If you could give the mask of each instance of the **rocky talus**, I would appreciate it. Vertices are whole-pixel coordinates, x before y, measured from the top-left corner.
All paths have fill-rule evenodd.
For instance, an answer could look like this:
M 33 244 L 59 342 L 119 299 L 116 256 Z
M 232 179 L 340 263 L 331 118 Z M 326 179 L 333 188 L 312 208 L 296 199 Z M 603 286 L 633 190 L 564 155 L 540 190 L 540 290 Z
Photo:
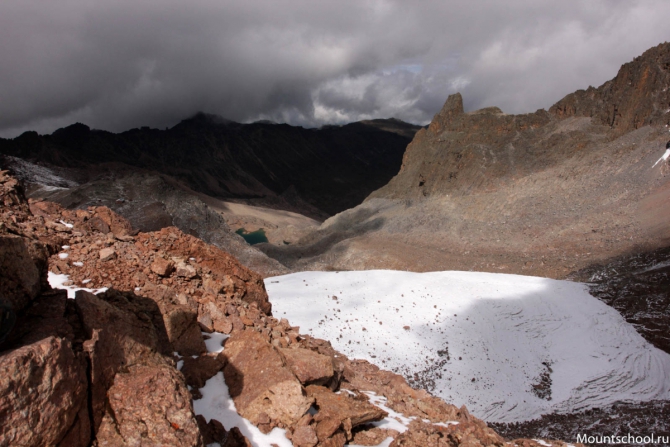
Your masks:
M 221 250 L 171 227 L 155 232 L 135 233 L 127 221 L 103 206 L 70 212 L 51 202 L 26 202 L 20 184 L 3 170 L 0 174 L 0 268 L 2 308 L 0 323 L 0 446 L 73 446 L 156 445 L 201 446 L 216 442 L 225 447 L 252 445 L 238 429 L 193 413 L 193 403 L 202 397 L 200 390 L 210 378 L 222 372 L 238 412 L 265 433 L 279 426 L 296 447 L 359 445 L 375 445 L 392 436 L 392 446 L 462 446 L 544 445 L 532 440 L 506 441 L 482 421 L 424 391 L 412 389 L 401 376 L 380 369 L 366 361 L 352 360 L 333 350 L 329 342 L 303 335 L 287 321 L 274 319 L 261 277 Z M 371 401 L 371 393 L 385 400 L 386 408 L 414 420 L 403 433 L 370 425 L 389 414 Z M 49 287 L 46 271 L 68 275 L 72 285 L 110 288 L 96 295 L 80 289 L 69 299 L 68 291 Z M 207 352 L 205 341 L 214 330 L 228 335 L 221 353 Z

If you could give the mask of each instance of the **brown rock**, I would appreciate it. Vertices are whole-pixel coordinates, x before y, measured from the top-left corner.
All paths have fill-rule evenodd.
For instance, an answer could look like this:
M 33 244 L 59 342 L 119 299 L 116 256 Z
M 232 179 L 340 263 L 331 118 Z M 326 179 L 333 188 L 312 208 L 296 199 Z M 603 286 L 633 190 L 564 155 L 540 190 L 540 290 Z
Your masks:
M 221 447 L 253 447 L 246 437 L 240 432 L 239 428 L 234 427 L 229 431 L 225 442 Z
M 206 292 L 216 295 L 222 291 L 224 285 L 223 281 L 216 280 L 210 277 L 203 280 L 203 287 Z
M 298 426 L 294 431 L 292 437 L 292 442 L 295 447 L 315 447 L 319 440 L 314 429 L 310 426 Z
M 208 423 L 203 415 L 196 415 L 196 420 L 203 438 L 204 444 L 207 445 L 214 443 L 223 444 L 227 437 L 227 433 L 223 425 L 217 419 L 211 419 Z
M 316 425 L 316 433 L 320 441 L 324 441 L 329 438 L 340 428 L 342 424 L 342 419 L 336 416 L 338 415 L 326 416 L 327 410 L 324 406 L 324 410 L 321 414 L 321 417 L 317 416 L 318 421 Z
M 59 442 L 58 447 L 88 447 L 91 443 L 91 433 L 90 418 L 87 406 L 83 405 L 82 406 L 77 415 L 73 424 L 63 439 Z
M 232 325 L 232 331 L 243 331 L 245 327 L 245 326 L 242 320 L 239 316 L 233 315 L 228 317 L 228 319 Z
M 223 318 L 214 322 L 214 330 L 218 332 L 222 332 L 225 334 L 229 334 L 232 332 L 233 328 L 233 322 L 229 319 L 225 317 L 223 317 Z
M 165 277 L 170 275 L 174 269 L 174 264 L 171 260 L 167 260 L 159 257 L 157 257 L 151 265 L 151 270 L 158 275 Z
M 115 259 L 117 256 L 115 250 L 111 247 L 106 247 L 108 248 L 101 249 L 99 253 L 99 257 L 101 261 L 109 261 Z
M 403 377 L 389 371 L 381 370 L 376 366 L 364 360 L 346 361 L 343 373 L 349 388 L 372 391 L 388 399 L 387 405 L 393 410 L 403 414 L 407 417 L 415 417 L 440 422 L 457 420 L 462 411 L 453 405 L 448 404 L 443 400 L 432 396 L 424 390 L 416 390 L 411 388 Z
M 188 279 L 194 278 L 197 274 L 196 270 L 193 266 L 182 261 L 178 261 L 175 266 L 175 275 L 178 277 L 182 277 Z
M 351 426 L 355 427 L 358 425 L 380 420 L 387 416 L 388 414 L 375 406 L 363 401 L 353 399 L 343 394 L 336 394 L 327 388 L 315 385 L 311 385 L 306 388 L 307 395 L 314 398 L 320 411 L 315 418 L 317 420 L 324 420 L 328 418 L 334 418 L 341 422 L 347 419 L 351 419 Z
M 253 320 L 245 316 L 241 316 L 240 319 L 244 326 L 253 326 L 254 324 Z
M 226 317 L 225 312 L 221 309 L 213 302 L 210 301 L 200 306 L 199 311 L 199 321 L 203 319 L 206 324 L 208 318 L 212 322 L 211 326 L 214 331 L 221 332 L 229 335 L 233 328 L 232 321 Z
M 226 363 L 226 358 L 221 354 L 207 354 L 194 358 L 187 356 L 182 359 L 184 362 L 180 372 L 184 375 L 187 385 L 197 389 L 202 388 L 208 380 L 222 370 Z
M 284 366 L 281 356 L 270 344 L 265 341 L 262 335 L 254 331 L 235 332 L 226 342 L 223 353 L 229 361 L 224 370 L 225 379 L 238 412 L 253 423 L 258 424 L 262 413 L 267 414 L 275 424 L 280 423 L 287 427 L 295 424 L 309 409 L 314 400 L 305 396 L 301 385 L 289 369 Z
M 158 328 L 163 325 L 162 318 L 156 304 L 149 299 L 136 297 L 137 302 L 130 302 L 126 296 L 114 296 L 109 292 L 97 296 L 84 291 L 77 291 L 75 304 L 88 340 L 84 342 L 84 350 L 89 355 L 91 366 L 91 392 L 94 426 L 95 431 L 101 422 L 105 407 L 107 391 L 112 385 L 116 373 L 127 365 L 143 362 L 161 364 L 166 362 L 159 352 L 170 353 L 171 348 L 163 331 L 163 341 Z M 102 299 L 108 298 L 126 309 L 120 308 Z M 146 316 L 153 314 L 153 318 Z
M 361 431 L 354 434 L 352 441 L 353 444 L 364 446 L 376 446 L 380 444 L 389 437 L 395 438 L 400 433 L 395 430 L 389 429 L 383 429 L 378 427 L 374 427 L 370 429 Z
M 330 438 L 320 443 L 319 447 L 343 447 L 346 442 L 346 436 L 342 431 L 338 431 Z
M 26 307 L 40 292 L 42 288 L 42 278 L 46 279 L 46 274 L 48 254 L 45 246 L 34 241 L 16 236 L 6 234 L 0 236 L 0 296 L 17 312 Z
M 331 358 L 307 349 L 294 348 L 284 349 L 279 348 L 279 351 L 284 357 L 288 366 L 293 372 L 301 383 L 306 384 L 311 384 L 322 385 L 328 382 L 333 376 L 333 370 Z
M 450 425 L 446 427 L 433 425 L 422 421 L 415 420 L 410 423 L 409 429 L 405 432 L 397 436 L 391 444 L 391 447 L 450 447 L 457 445 L 479 447 L 504 444 L 504 439 L 497 434 L 482 421 L 472 418 L 472 421 L 462 421 L 458 424 Z
M 48 337 L 34 343 L 3 354 L 0 358 L 0 433 L 0 444 L 5 445 L 37 446 L 56 445 L 68 432 L 74 424 L 80 411 L 86 410 L 86 368 L 82 359 L 78 358 L 72 350 L 69 341 L 54 337 Z
M 168 306 L 163 306 L 163 318 L 168 338 L 174 350 L 185 356 L 198 355 L 207 351 L 197 320 L 197 314 L 185 306 L 179 305 L 170 305 Z
M 147 446 L 165 445 L 176 446 L 204 446 L 191 404 L 191 397 L 178 372 L 168 365 L 157 366 L 137 365 L 128 368 L 127 372 L 118 373 L 108 393 L 108 409 L 97 434 L 98 445 L 124 445 Z
M 87 221 L 88 226 L 91 230 L 106 234 L 110 232 L 110 228 L 109 227 L 103 220 L 96 216 L 92 218 Z
M 95 208 L 95 217 L 89 220 L 89 223 L 96 218 L 102 221 L 108 227 L 107 231 L 100 231 L 106 233 L 112 232 L 116 236 L 122 236 L 129 235 L 133 232 L 132 227 L 126 219 L 115 213 L 107 207 L 103 206 Z

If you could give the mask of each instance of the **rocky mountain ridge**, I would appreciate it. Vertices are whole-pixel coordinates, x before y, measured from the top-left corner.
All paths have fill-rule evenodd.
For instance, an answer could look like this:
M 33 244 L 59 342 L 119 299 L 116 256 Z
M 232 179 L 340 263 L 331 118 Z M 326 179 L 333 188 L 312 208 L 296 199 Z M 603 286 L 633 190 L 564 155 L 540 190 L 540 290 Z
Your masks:
M 374 120 L 316 129 L 308 129 L 281 124 L 256 123 L 242 124 L 224 120 L 218 117 L 201 113 L 168 129 L 162 130 L 146 128 L 134 129 L 118 134 L 92 129 L 79 123 L 60 129 L 49 135 L 27 132 L 12 140 L 0 139 L 0 153 L 63 168 L 79 168 L 80 184 L 92 180 L 98 166 L 111 163 L 136 167 L 170 176 L 198 192 L 220 198 L 250 199 L 268 206 L 295 211 L 314 217 L 325 217 L 357 205 L 372 191 L 385 184 L 398 170 L 405 148 L 420 127 L 397 120 Z
M 508 442 L 463 408 L 459 409 L 410 386 L 401 377 L 363 361 L 350 360 L 332 349 L 328 342 L 303 335 L 287 321 L 274 319 L 261 278 L 223 251 L 171 227 L 155 232 L 137 233 L 128 222 L 104 206 L 72 211 L 48 202 L 27 202 L 19 182 L 4 171 L 0 172 L 0 271 L 3 302 L 0 329 L 0 416 L 5 423 L 0 426 L 0 445 L 100 445 L 202 445 L 216 443 L 226 447 L 251 445 L 239 429 L 195 414 L 193 402 L 201 398 L 200 390 L 211 377 L 222 373 L 238 412 L 264 433 L 282 427 L 295 447 L 342 446 L 349 441 L 362 445 L 376 445 L 391 436 L 391 446 L 521 445 L 530 446 L 548 445 L 547 441 L 521 440 Z M 382 397 L 391 410 L 414 419 L 402 433 L 369 425 L 387 415 L 364 391 Z M 66 290 L 50 289 L 46 271 L 59 279 Z M 211 350 L 212 341 L 229 333 L 223 348 Z M 95 295 L 78 287 L 109 287 Z
M 362 204 L 328 219 L 320 228 L 289 247 L 260 247 L 269 255 L 293 270 L 388 268 L 413 271 L 466 270 L 515 273 L 562 278 L 576 270 L 623 255 L 653 250 L 670 244 L 665 202 L 670 196 L 669 167 L 663 156 L 669 136 L 667 126 L 670 122 L 670 44 L 663 43 L 623 66 L 615 78 L 601 86 L 569 94 L 550 109 L 522 115 L 507 115 L 495 106 L 465 113 L 460 93 L 451 96 L 427 128 L 420 130 L 406 150 L 400 172 L 386 185 L 372 193 Z

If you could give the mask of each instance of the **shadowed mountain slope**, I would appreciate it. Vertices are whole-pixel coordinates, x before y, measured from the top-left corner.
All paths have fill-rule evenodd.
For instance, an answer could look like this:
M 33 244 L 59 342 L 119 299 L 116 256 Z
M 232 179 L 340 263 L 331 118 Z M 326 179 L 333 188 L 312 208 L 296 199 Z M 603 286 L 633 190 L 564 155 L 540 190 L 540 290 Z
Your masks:
M 140 128 L 117 134 L 91 129 L 80 123 L 57 130 L 53 134 L 41 136 L 34 132 L 27 132 L 12 140 L 0 139 L 0 153 L 61 167 L 84 168 L 109 162 L 121 163 L 166 174 L 184 182 L 192 189 L 219 198 L 263 199 L 265 205 L 288 208 L 316 217 L 325 217 L 357 205 L 372 191 L 385 184 L 398 171 L 405 148 L 419 127 L 396 120 L 375 120 L 339 126 L 325 126 L 320 129 L 308 129 L 281 124 L 256 123 L 248 124 L 234 123 L 212 115 L 199 114 L 167 130 Z
M 569 272 L 620 255 L 655 249 L 670 244 L 670 213 L 665 205 L 670 198 L 670 166 L 662 159 L 655 165 L 666 149 L 670 119 L 670 43 L 656 46 L 622 67 L 616 77 L 601 86 L 571 93 L 549 109 L 521 115 L 507 115 L 495 106 L 465 113 L 460 94 L 452 95 L 427 128 L 420 130 L 407 148 L 400 171 L 388 184 L 371 194 L 362 205 L 326 220 L 319 230 L 292 247 L 264 247 L 267 253 L 294 269 L 342 269 L 389 268 L 422 271 L 451 269 L 507 272 L 562 277 Z

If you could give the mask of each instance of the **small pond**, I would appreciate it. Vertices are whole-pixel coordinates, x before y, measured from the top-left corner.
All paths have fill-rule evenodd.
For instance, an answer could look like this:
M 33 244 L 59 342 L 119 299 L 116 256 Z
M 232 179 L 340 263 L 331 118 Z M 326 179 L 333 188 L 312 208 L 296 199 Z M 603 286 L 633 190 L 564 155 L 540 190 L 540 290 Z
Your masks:
M 252 245 L 260 243 L 267 243 L 268 241 L 264 229 L 262 228 L 255 231 L 249 232 L 243 228 L 241 228 L 236 231 L 236 233 L 242 236 L 248 244 Z

